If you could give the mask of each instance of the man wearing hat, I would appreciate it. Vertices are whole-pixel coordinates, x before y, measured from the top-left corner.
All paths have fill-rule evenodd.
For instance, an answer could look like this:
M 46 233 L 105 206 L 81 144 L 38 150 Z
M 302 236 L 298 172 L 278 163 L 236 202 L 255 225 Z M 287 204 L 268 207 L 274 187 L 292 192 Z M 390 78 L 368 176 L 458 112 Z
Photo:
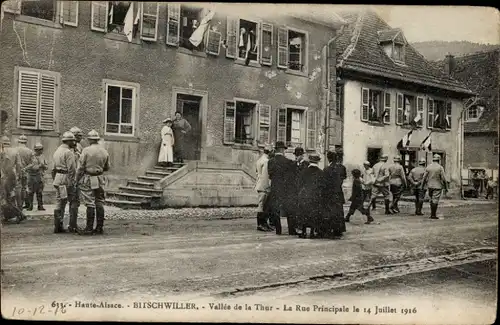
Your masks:
M 384 196 L 385 210 L 386 215 L 392 214 L 390 210 L 391 193 L 389 189 L 389 180 L 390 178 L 389 167 L 387 163 L 388 156 L 384 153 L 380 158 L 380 160 L 373 167 L 373 173 L 375 178 L 372 190 L 372 205 L 375 202 L 378 195 L 381 194 Z
M 47 162 L 43 156 L 43 144 L 37 143 L 34 148 L 35 154 L 33 158 L 32 163 L 28 166 L 26 168 L 28 175 L 28 196 L 27 200 L 29 204 L 27 211 L 33 211 L 34 196 L 35 194 L 38 202 L 38 211 L 45 211 L 43 204 L 43 194 L 42 194 L 44 186 L 44 173 L 47 169 Z
M 293 216 L 295 212 L 293 209 L 295 205 L 292 195 L 296 185 L 295 177 L 296 173 L 295 171 L 296 167 L 293 161 L 284 156 L 284 152 L 286 147 L 283 141 L 277 141 L 275 148 L 275 155 L 268 163 L 268 172 L 271 183 L 271 191 L 270 196 L 274 207 L 273 210 L 277 212 L 272 214 L 275 218 L 273 225 L 276 227 L 276 234 L 280 235 L 282 232 L 281 221 L 281 217 L 287 217 L 287 222 L 289 235 L 296 235 L 294 220 Z
M 299 208 L 298 204 L 299 196 L 299 186 L 298 182 L 300 174 L 303 170 L 307 169 L 309 165 L 308 161 L 303 158 L 305 153 L 304 149 L 300 147 L 296 147 L 294 150 L 295 162 L 295 172 L 296 174 L 294 178 L 296 182 L 295 188 L 291 190 L 291 204 L 296 204 L 290 208 L 294 211 L 292 216 L 294 225 L 297 225 L 298 220 Z
M 390 189 L 393 198 L 391 207 L 390 208 L 391 212 L 396 213 L 400 212 L 398 205 L 401 195 L 404 189 L 407 185 L 404 168 L 400 163 L 401 159 L 400 155 L 396 155 L 393 160 L 394 163 L 389 167 L 389 171 L 390 177 L 389 181 L 390 185 Z
M 268 205 L 267 203 L 269 195 L 270 189 L 270 182 L 268 172 L 268 168 L 269 154 L 271 149 L 269 146 L 265 146 L 262 156 L 257 160 L 256 165 L 256 169 L 257 179 L 256 183 L 255 188 L 258 194 L 257 223 L 257 230 L 262 231 L 271 231 L 271 227 L 268 225 Z
M 56 190 L 56 207 L 54 211 L 54 233 L 64 233 L 63 224 L 65 208 L 69 201 L 70 217 L 68 231 L 75 233 L 77 232 L 77 214 L 71 213 L 71 211 L 78 211 L 77 201 L 75 199 L 75 195 L 78 193 L 75 191 L 76 185 L 75 181 L 76 171 L 76 164 L 74 148 L 76 147 L 76 142 L 75 137 L 72 132 L 65 132 L 62 137 L 62 143 L 56 150 L 53 155 L 54 166 L 52 171 L 53 185 Z
M 75 137 L 76 144 L 74 150 L 74 151 L 77 156 L 77 164 L 78 162 L 79 156 L 81 155 L 83 148 L 82 144 L 81 146 L 81 141 L 83 137 L 83 133 L 81 129 L 75 126 L 71 128 L 70 131 Z
M 297 185 L 298 187 L 298 211 L 297 226 L 302 230 L 300 236 L 302 238 L 306 238 L 307 234 L 307 227 L 311 228 L 311 237 L 315 237 L 315 231 L 319 234 L 326 232 L 324 218 L 325 218 L 323 196 L 324 196 L 325 188 L 324 172 L 319 168 L 318 163 L 321 159 L 318 154 L 309 155 L 309 165 L 299 173 Z
M 440 158 L 436 153 L 433 157 L 433 161 L 430 165 L 426 167 L 425 172 L 423 177 L 423 181 L 424 187 L 427 186 L 429 194 L 431 201 L 430 205 L 431 207 L 431 214 L 430 219 L 439 219 L 437 216 L 437 210 L 439 202 L 441 196 L 443 191 L 447 194 L 447 180 L 445 175 L 444 168 L 439 164 Z
M 346 230 L 344 215 L 343 204 L 345 203 L 345 199 L 342 186 L 343 182 L 346 177 L 345 171 L 345 167 L 336 160 L 342 158 L 336 152 L 328 151 L 327 153 L 327 157 L 329 164 L 324 170 L 325 185 L 324 200 L 325 216 L 328 220 L 327 227 L 322 227 L 322 230 L 335 237 L 340 237 Z
M 415 215 L 423 215 L 422 211 L 426 190 L 423 186 L 424 186 L 423 182 L 423 178 L 425 173 L 425 166 L 426 162 L 425 158 L 421 158 L 417 164 L 419 165 L 411 170 L 408 176 L 408 180 L 413 187 L 413 191 L 415 196 L 415 206 L 416 208 Z
M 298 173 L 299 173 L 303 170 L 309 166 L 309 162 L 303 158 L 305 153 L 304 149 L 300 147 L 296 147 L 294 150 L 295 161 L 297 168 Z
M 76 182 L 79 186 L 84 203 L 86 207 L 86 227 L 83 234 L 91 234 L 94 232 L 98 234 L 103 234 L 103 228 L 105 213 L 104 209 L 105 193 L 104 189 L 105 183 L 105 179 L 103 173 L 109 170 L 109 155 L 106 149 L 98 144 L 100 137 L 97 131 L 91 130 L 88 134 L 87 138 L 89 142 L 89 146 L 83 149 L 80 159 L 79 166 L 76 177 Z M 96 219 L 96 226 L 95 231 L 93 230 L 94 219 Z
M 7 136 L 3 136 L 1 140 L 0 161 L 0 212 L 3 221 L 15 217 L 18 223 L 26 218 L 22 211 L 22 202 L 20 199 L 20 187 L 19 176 L 21 172 L 21 164 L 19 155 L 16 149 L 10 146 L 11 142 Z
M 27 143 L 28 139 L 25 135 L 21 135 L 18 139 L 18 145 L 16 149 L 18 153 L 20 158 L 21 168 L 20 180 L 21 190 L 21 202 L 24 203 L 24 207 L 28 208 L 30 205 L 27 194 L 27 180 L 28 176 L 27 172 L 26 167 L 31 164 L 32 161 L 35 154 L 31 149 L 27 147 Z

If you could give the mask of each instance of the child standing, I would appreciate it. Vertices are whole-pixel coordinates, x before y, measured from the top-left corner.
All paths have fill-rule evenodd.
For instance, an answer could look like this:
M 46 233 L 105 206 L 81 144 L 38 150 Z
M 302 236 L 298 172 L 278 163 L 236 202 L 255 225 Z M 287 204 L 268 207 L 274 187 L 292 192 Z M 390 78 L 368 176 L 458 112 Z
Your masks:
M 363 193 L 363 188 L 361 178 L 361 173 L 359 169 L 354 169 L 352 172 L 353 179 L 352 190 L 352 194 L 350 199 L 351 203 L 347 216 L 345 217 L 345 221 L 348 222 L 350 221 L 350 217 L 354 214 L 356 210 L 359 210 L 362 214 L 367 216 L 367 220 L 364 224 L 370 224 L 375 220 L 371 217 L 370 212 L 370 203 L 369 199 L 365 200 L 365 197 Z M 368 207 L 366 209 L 364 206 L 365 201 L 368 201 L 367 203 Z
M 162 144 L 161 145 L 158 161 L 159 165 L 165 166 L 169 167 L 173 165 L 173 154 L 174 138 L 174 134 L 172 128 L 173 123 L 172 119 L 168 118 L 163 121 L 164 125 L 161 131 Z

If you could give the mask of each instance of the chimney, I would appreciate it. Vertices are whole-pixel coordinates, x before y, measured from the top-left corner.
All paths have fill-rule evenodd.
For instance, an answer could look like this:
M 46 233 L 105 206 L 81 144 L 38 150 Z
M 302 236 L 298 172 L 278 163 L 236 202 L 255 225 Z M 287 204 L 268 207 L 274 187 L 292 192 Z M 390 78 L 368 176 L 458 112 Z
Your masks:
M 452 54 L 448 53 L 445 58 L 445 71 L 446 75 L 451 76 L 456 66 L 456 64 L 454 56 Z

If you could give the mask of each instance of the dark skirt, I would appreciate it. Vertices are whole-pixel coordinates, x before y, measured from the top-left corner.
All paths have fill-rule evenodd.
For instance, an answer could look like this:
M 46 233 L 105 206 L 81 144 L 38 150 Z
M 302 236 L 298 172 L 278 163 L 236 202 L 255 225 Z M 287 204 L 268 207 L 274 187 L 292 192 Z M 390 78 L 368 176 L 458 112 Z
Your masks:
M 340 235 L 346 231 L 345 221 L 344 216 L 343 204 L 339 201 L 335 202 L 327 202 L 325 209 L 326 209 L 325 214 L 325 220 L 328 226 L 326 227 L 335 235 Z
M 174 131 L 174 140 L 175 140 L 173 149 L 174 153 L 174 158 L 177 159 L 184 159 L 185 135 L 180 131 Z

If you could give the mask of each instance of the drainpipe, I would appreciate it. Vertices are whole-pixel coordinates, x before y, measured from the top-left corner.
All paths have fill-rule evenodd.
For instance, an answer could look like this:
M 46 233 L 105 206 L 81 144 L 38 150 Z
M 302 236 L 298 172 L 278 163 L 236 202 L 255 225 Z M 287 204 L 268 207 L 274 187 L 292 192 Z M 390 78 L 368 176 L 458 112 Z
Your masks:
M 460 143 L 459 162 L 460 184 L 460 191 L 461 199 L 465 199 L 463 189 L 463 176 L 462 176 L 464 157 L 464 125 L 465 127 L 464 119 L 464 115 L 469 107 L 473 106 L 478 100 L 479 99 L 477 96 L 473 98 L 472 97 L 467 100 L 464 105 L 460 114 L 459 119 L 459 123 L 461 131 L 460 138 Z M 466 103 L 472 98 L 472 102 L 469 104 Z

